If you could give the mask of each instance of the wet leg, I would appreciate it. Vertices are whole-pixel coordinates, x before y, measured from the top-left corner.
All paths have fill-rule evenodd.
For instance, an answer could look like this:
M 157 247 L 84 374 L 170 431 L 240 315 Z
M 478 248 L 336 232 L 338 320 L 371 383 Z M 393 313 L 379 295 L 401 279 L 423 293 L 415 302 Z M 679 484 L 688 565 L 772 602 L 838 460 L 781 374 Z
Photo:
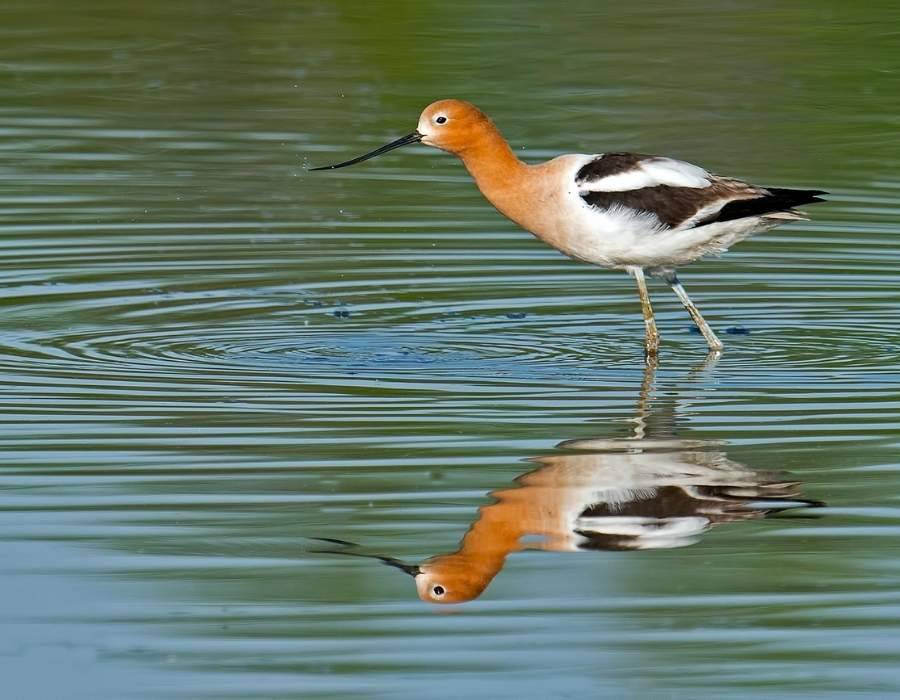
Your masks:
M 660 338 L 658 333 L 647 287 L 643 269 L 638 267 L 633 267 L 628 270 L 636 282 L 640 299 L 645 326 L 646 333 L 645 342 L 645 350 L 647 358 L 655 358 L 658 352 Z
M 709 347 L 710 353 L 718 353 L 723 349 L 723 345 L 702 316 L 699 311 L 690 298 L 678 279 L 674 271 L 665 273 L 664 278 L 678 297 L 705 339 Z

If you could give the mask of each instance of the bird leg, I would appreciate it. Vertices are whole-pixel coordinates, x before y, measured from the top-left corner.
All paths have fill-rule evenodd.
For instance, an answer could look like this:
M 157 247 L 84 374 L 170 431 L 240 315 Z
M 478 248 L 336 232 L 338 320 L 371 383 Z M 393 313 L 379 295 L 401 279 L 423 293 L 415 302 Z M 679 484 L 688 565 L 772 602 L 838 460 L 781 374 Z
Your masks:
M 651 403 L 658 360 L 657 355 L 647 355 L 636 411 L 635 417 L 629 420 L 634 424 L 633 434 L 629 438 L 635 440 L 641 440 L 646 437 L 647 419 L 652 410 Z
M 711 353 L 718 353 L 723 349 L 723 345 L 697 309 L 678 279 L 675 271 L 667 271 L 662 277 L 669 285 L 680 300 L 690 315 L 693 321 L 705 339 Z
M 645 325 L 646 334 L 645 341 L 645 352 L 648 359 L 655 358 L 658 352 L 660 336 L 657 329 L 644 274 L 643 269 L 639 267 L 631 267 L 628 271 L 636 281 L 642 309 Z

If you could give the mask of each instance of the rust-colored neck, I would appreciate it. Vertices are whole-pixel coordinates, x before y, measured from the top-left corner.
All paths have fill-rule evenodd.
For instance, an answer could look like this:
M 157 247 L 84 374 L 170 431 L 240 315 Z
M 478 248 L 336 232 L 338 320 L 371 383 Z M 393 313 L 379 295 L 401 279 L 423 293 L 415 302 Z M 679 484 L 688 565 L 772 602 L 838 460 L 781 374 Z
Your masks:
M 458 550 L 454 553 L 434 556 L 424 564 L 433 571 L 451 572 L 467 580 L 468 593 L 473 597 L 478 595 L 497 574 L 502 568 L 508 555 L 514 551 L 521 549 L 520 540 L 524 533 L 522 525 L 524 520 L 516 507 L 502 501 L 481 507 L 478 517 L 464 537 Z
M 521 193 L 521 187 L 527 178 L 528 166 L 517 158 L 507 142 L 494 126 L 490 125 L 469 142 L 457 154 L 461 159 L 482 193 L 500 212 L 511 219 L 516 220 L 517 201 Z

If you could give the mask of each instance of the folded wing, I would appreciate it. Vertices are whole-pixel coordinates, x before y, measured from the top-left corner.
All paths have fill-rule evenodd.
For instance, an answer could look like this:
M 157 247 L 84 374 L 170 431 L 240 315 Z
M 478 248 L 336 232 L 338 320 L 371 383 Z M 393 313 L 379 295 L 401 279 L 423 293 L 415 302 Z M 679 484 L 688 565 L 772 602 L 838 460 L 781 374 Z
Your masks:
M 607 153 L 595 157 L 580 168 L 575 177 L 579 195 L 587 205 L 606 210 L 621 209 L 653 214 L 663 224 L 671 228 L 691 228 L 717 222 L 789 212 L 793 206 L 823 201 L 818 197 L 823 191 L 757 187 L 738 180 L 716 176 L 693 164 L 665 157 L 626 153 Z

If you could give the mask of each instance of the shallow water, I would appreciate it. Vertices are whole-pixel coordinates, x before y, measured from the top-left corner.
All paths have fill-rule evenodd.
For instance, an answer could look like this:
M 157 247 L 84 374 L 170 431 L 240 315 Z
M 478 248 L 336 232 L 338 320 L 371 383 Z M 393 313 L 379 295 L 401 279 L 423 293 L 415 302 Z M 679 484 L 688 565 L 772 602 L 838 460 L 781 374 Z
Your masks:
M 564 13 L 546 3 L 419 3 L 404 9 L 357 3 L 153 3 L 116 6 L 94 1 L 0 7 L 0 436 L 0 670 L 16 697 L 339 697 L 462 696 L 721 697 L 889 696 L 900 692 L 900 504 L 898 498 L 900 423 L 900 200 L 898 10 L 836 3 L 638 5 L 575 3 Z M 829 189 L 831 202 L 811 208 L 812 220 L 765 234 L 682 272 L 685 285 L 727 345 L 719 362 L 705 361 L 704 342 L 664 286 L 651 287 L 663 337 L 662 360 L 655 373 L 644 368 L 637 298 L 628 277 L 568 261 L 495 215 L 450 156 L 412 147 L 345 171 L 307 174 L 304 168 L 354 156 L 412 129 L 421 106 L 453 94 L 488 109 L 526 159 L 572 150 L 662 152 L 764 184 Z M 489 585 L 469 603 L 448 607 L 419 602 L 413 579 L 376 558 L 412 565 L 455 552 L 471 524 L 490 544 Z M 575 539 L 520 514 L 593 506 Z M 510 523 L 530 548 L 512 552 Z

